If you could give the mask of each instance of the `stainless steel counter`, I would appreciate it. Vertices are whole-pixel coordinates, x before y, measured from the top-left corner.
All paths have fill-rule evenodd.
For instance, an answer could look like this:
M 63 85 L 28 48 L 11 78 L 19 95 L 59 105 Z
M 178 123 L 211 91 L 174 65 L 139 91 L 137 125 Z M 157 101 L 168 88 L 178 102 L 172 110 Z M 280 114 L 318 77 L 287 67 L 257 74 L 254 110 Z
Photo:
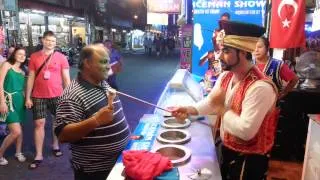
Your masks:
M 211 116 L 211 117 L 201 121 L 193 121 L 190 127 L 182 130 L 188 130 L 191 135 L 191 141 L 184 145 L 186 147 L 190 149 L 192 153 L 190 161 L 186 164 L 178 166 L 179 171 L 181 180 L 191 179 L 187 176 L 195 172 L 195 170 L 205 168 L 209 169 L 212 173 L 211 179 L 219 180 L 221 177 L 220 171 L 216 156 L 216 152 L 213 140 L 211 126 L 215 120 L 216 116 Z M 162 107 L 179 106 L 187 105 L 191 105 L 202 99 L 203 99 L 203 91 L 198 83 L 193 79 L 191 74 L 184 70 L 178 70 L 173 77 L 168 83 L 161 96 L 157 104 Z M 158 142 L 154 142 L 152 149 L 154 149 L 162 145 Z M 162 111 L 155 110 L 155 114 L 165 115 L 168 114 Z
M 221 178 L 220 170 L 216 156 L 216 152 L 212 137 L 211 124 L 208 119 L 200 121 L 193 121 L 190 127 L 186 129 L 191 135 L 191 141 L 184 145 L 186 147 L 190 149 L 192 153 L 191 160 L 187 163 L 183 165 L 178 166 L 179 171 L 181 180 L 187 180 L 189 175 L 195 172 L 196 169 L 201 169 L 205 168 L 209 169 L 212 173 L 212 175 L 210 179 L 215 180 L 220 180 Z M 151 149 L 154 149 L 162 145 L 162 144 L 156 141 Z
M 190 127 L 184 130 L 188 131 L 191 135 L 191 139 L 188 143 L 183 145 L 184 146 L 190 149 L 192 153 L 190 161 L 183 165 L 178 166 L 180 176 L 180 180 L 186 180 L 190 179 L 188 176 L 195 172 L 198 169 L 208 168 L 212 172 L 212 176 L 208 179 L 213 180 L 220 180 L 221 176 L 219 167 L 216 155 L 215 147 L 213 141 L 211 128 L 211 124 L 209 119 L 198 121 L 193 121 Z M 124 167 L 122 162 L 118 162 L 114 167 L 112 171 L 107 179 L 110 180 L 123 180 L 126 178 L 122 174 Z M 162 145 L 155 139 L 151 148 L 151 151 Z M 163 128 L 158 128 L 157 135 L 162 129 Z

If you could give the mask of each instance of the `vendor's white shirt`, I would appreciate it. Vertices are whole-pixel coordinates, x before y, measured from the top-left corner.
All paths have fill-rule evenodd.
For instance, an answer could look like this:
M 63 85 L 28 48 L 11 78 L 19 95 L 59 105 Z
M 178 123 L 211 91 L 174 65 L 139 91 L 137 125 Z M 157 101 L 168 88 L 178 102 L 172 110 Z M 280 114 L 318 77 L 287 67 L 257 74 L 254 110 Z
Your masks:
M 259 129 L 262 123 L 267 112 L 269 111 L 276 101 L 276 94 L 272 86 L 266 82 L 259 80 L 252 84 L 248 89 L 245 95 L 244 99 L 242 103 L 242 111 L 240 116 L 231 110 L 227 111 L 222 118 L 222 122 L 220 128 L 220 135 L 223 141 L 224 134 L 224 130 L 235 136 L 243 140 L 247 141 L 251 139 L 255 136 Z M 220 88 L 221 78 L 227 73 L 225 72 L 220 75 L 214 87 L 210 93 L 207 98 L 199 102 L 194 106 L 197 110 L 200 115 L 205 115 L 213 113 L 214 107 L 210 107 L 210 97 Z M 233 76 L 227 88 L 226 95 L 225 106 L 230 107 L 232 97 L 237 89 L 239 83 L 235 84 L 232 88 L 232 84 Z

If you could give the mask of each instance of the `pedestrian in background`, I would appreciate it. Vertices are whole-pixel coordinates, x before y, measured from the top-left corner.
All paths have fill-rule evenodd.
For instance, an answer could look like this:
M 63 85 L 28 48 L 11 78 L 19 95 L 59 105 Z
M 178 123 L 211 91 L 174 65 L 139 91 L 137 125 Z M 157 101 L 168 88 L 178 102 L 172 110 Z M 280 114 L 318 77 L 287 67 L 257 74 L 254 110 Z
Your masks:
M 36 45 L 35 52 L 39 51 L 43 49 L 43 41 L 42 43 L 43 40 L 41 36 L 39 37 L 38 38 L 38 44 Z
M 147 41 L 148 55 L 151 56 L 152 54 L 152 49 L 153 43 L 150 37 L 149 37 Z
M 6 150 L 10 145 L 16 142 L 16 152 L 15 156 L 19 162 L 24 162 L 26 159 L 22 152 L 22 143 L 23 139 L 21 123 L 24 121 L 25 117 L 24 96 L 25 80 L 25 76 L 24 72 L 21 67 L 25 61 L 26 57 L 26 50 L 23 48 L 16 48 L 6 62 L 1 66 L 0 71 L 0 112 L 2 117 L 7 125 L 9 129 L 9 134 L 5 138 L 0 148 L 0 165 L 7 165 L 8 161 L 3 157 Z
M 148 51 L 148 40 L 147 36 L 145 36 L 143 44 L 144 45 L 145 53 L 146 55 Z
M 63 94 L 59 100 L 56 114 L 57 116 L 54 125 L 54 130 L 60 142 L 65 142 L 70 143 L 71 149 L 71 162 L 74 172 L 75 180 L 105 180 L 114 166 L 118 157 L 125 147 L 129 139 L 130 134 L 130 130 L 124 114 L 121 102 L 118 96 L 110 92 L 110 87 L 106 81 L 110 67 L 109 62 L 110 60 L 109 55 L 103 46 L 97 44 L 84 47 L 80 53 L 79 73 L 77 78 L 64 90 Z
M 119 51 L 114 48 L 111 40 L 105 40 L 104 44 L 105 48 L 109 51 L 110 60 L 110 64 L 111 68 L 109 72 L 109 75 L 107 81 L 110 86 L 115 89 L 118 90 L 117 81 L 116 83 L 116 78 L 117 74 L 121 72 L 122 70 L 123 62 L 122 57 Z
M 168 54 L 167 39 L 163 36 L 160 37 L 161 45 L 161 55 L 164 56 L 168 55 Z
M 168 54 L 168 55 L 172 55 L 174 53 L 175 45 L 175 41 L 173 37 L 174 36 L 169 36 L 169 38 L 167 40 Z
M 48 109 L 53 117 L 55 116 L 57 99 L 61 96 L 64 87 L 65 87 L 70 83 L 69 66 L 67 59 L 63 54 L 54 51 L 56 44 L 56 39 L 55 34 L 51 31 L 46 31 L 43 35 L 43 49 L 32 54 L 30 58 L 29 67 L 29 72 L 26 93 L 26 107 L 29 108 L 33 107 L 33 117 L 35 126 L 34 135 L 36 154 L 34 160 L 29 167 L 31 169 L 37 168 L 41 163 L 43 159 L 43 147 L 45 132 L 44 126 L 45 127 L 47 112 Z M 54 156 L 58 157 L 62 155 L 57 138 L 54 134 L 53 137 L 52 152 Z
M 156 38 L 155 36 L 153 43 L 155 47 L 157 57 L 161 56 L 160 55 L 161 47 L 161 41 L 159 33 L 157 36 L 156 34 Z

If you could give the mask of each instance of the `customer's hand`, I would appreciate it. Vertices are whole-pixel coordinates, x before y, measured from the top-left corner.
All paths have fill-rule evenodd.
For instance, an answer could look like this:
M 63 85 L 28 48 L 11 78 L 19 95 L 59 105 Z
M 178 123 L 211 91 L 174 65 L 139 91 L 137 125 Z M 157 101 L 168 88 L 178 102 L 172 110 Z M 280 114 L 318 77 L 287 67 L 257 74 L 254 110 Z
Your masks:
M 32 109 L 33 103 L 32 101 L 31 98 L 26 98 L 25 104 L 26 108 L 30 109 L 31 107 Z
M 95 112 L 94 119 L 96 122 L 98 126 L 106 125 L 111 123 L 113 119 L 113 109 L 111 109 L 107 106 L 106 106 L 102 108 L 96 113 Z
M 116 94 L 116 90 L 109 88 L 107 93 L 108 101 L 108 105 L 100 109 L 94 116 L 94 120 L 97 122 L 98 126 L 109 124 L 112 122 L 113 118 L 113 108 L 114 110 L 113 102 L 115 98 Z

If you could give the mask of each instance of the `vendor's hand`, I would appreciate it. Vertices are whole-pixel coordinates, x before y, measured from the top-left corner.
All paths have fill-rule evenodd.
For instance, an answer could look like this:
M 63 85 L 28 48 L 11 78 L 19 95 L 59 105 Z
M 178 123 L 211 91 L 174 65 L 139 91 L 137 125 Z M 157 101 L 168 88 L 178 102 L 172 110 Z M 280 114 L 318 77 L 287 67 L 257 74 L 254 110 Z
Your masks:
M 171 112 L 173 117 L 175 117 L 178 121 L 182 122 L 186 121 L 184 120 L 187 119 L 189 115 L 188 112 L 188 108 L 186 107 L 170 107 L 168 108 Z
M 30 109 L 31 107 L 32 109 L 33 103 L 32 101 L 31 98 L 26 98 L 25 104 L 26 108 Z
M 8 107 L 6 103 L 1 103 L 0 106 L 0 114 L 6 114 L 8 111 Z
M 225 107 L 225 98 L 226 94 L 224 90 L 223 89 L 219 89 L 215 94 L 212 94 L 211 98 L 212 105 L 214 108 L 214 113 L 218 115 L 220 115 L 224 112 L 226 108 Z
M 109 106 L 104 106 L 106 107 L 101 108 L 98 112 L 94 114 L 94 117 L 93 115 L 95 122 L 96 120 L 97 125 L 100 126 L 104 125 L 109 124 L 112 122 L 113 118 L 113 109 L 110 109 Z

